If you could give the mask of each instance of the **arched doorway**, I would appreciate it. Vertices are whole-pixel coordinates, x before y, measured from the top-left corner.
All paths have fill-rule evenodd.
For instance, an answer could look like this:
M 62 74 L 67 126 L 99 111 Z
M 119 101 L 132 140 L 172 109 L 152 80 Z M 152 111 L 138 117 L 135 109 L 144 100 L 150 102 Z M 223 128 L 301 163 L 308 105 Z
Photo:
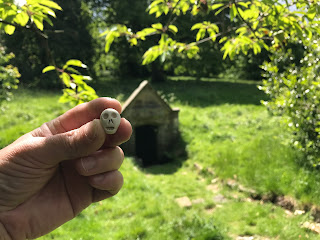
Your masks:
M 151 164 L 156 164 L 158 159 L 157 155 L 157 137 L 158 129 L 156 126 L 146 125 L 144 126 L 140 126 L 135 129 L 135 135 L 136 137 L 135 141 L 136 145 L 136 153 L 137 157 L 141 158 L 144 166 L 153 165 Z

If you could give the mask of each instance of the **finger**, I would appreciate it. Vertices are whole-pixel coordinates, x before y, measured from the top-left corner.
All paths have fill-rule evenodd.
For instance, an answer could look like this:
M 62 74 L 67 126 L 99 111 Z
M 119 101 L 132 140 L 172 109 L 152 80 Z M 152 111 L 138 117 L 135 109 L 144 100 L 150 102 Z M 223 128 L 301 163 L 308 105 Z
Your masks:
M 93 200 L 95 201 L 99 201 L 105 198 L 110 197 L 115 195 L 119 192 L 123 185 L 123 177 L 121 173 L 119 171 L 115 170 L 116 171 L 113 171 L 97 175 L 89 177 L 89 181 L 92 187 L 93 187 L 98 190 L 93 192 Z
M 29 155 L 31 153 L 33 158 L 35 158 L 42 162 L 50 165 L 54 165 L 62 161 L 74 159 L 83 157 L 88 156 L 94 153 L 99 150 L 105 141 L 106 135 L 101 125 L 99 120 L 95 120 L 90 122 L 75 130 L 69 131 L 70 132 L 55 135 L 44 138 L 31 138 L 34 140 L 23 144 L 26 151 Z
M 94 119 L 98 119 L 103 110 L 107 108 L 112 108 L 117 110 L 120 114 L 122 110 L 121 105 L 117 100 L 110 98 L 99 98 L 86 103 L 81 104 L 68 111 L 62 115 L 51 121 L 43 125 L 37 129 L 33 132 L 33 136 L 42 136 L 49 131 L 51 135 L 67 132 L 78 128 Z
M 124 158 L 124 154 L 121 148 L 119 147 L 113 147 L 115 148 L 111 148 L 105 149 L 87 157 L 84 157 L 76 161 L 76 168 L 79 174 L 85 176 L 90 176 L 100 174 L 106 172 L 117 170 L 120 168 L 123 162 Z
M 129 140 L 131 136 L 132 132 L 132 127 L 129 121 L 123 118 L 122 117 L 120 124 L 120 125 L 116 133 L 114 134 L 108 134 L 107 133 L 105 142 L 102 147 L 103 149 L 106 148 L 117 146 Z

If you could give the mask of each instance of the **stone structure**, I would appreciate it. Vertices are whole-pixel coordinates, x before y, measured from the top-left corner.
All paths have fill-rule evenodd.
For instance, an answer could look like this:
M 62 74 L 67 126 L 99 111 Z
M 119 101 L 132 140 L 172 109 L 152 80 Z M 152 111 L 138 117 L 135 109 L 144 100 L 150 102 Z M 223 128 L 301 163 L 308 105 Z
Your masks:
M 161 163 L 166 161 L 166 154 L 173 150 L 175 144 L 179 136 L 179 122 L 178 117 L 179 109 L 172 109 L 156 92 L 147 81 L 143 81 L 137 89 L 132 94 L 125 103 L 123 107 L 122 116 L 123 117 L 129 120 L 133 128 L 133 133 L 130 140 L 121 146 L 127 155 L 135 156 L 142 159 L 143 165 L 149 165 Z

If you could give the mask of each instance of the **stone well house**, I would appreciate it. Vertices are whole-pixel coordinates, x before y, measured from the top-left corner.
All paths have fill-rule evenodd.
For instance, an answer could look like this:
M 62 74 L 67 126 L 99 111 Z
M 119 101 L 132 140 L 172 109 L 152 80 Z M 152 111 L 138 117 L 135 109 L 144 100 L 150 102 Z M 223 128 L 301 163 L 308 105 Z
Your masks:
M 179 134 L 179 121 L 178 119 L 179 109 L 172 109 L 151 86 L 147 81 L 143 81 L 127 100 L 123 106 L 122 117 L 123 117 L 129 120 L 133 128 L 133 133 L 130 140 L 121 146 L 126 154 L 130 156 L 135 156 L 142 160 L 143 165 L 149 165 L 161 163 L 165 161 L 165 156 L 173 150 L 175 142 L 177 141 Z

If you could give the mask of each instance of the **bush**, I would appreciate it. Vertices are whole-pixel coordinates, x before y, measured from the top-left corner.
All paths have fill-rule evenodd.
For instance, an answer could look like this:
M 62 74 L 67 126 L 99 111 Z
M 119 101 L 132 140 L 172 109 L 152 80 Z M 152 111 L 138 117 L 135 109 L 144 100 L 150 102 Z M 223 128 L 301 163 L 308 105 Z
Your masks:
M 4 47 L 3 48 L 0 44 L 0 108 L 2 104 L 2 103 L 6 101 L 10 101 L 12 96 L 12 91 L 13 89 L 17 89 L 18 85 L 19 82 L 17 78 L 19 78 L 20 74 L 17 68 L 9 64 L 10 58 L 11 60 L 14 56 L 15 55 L 11 53 L 9 54 L 6 53 Z
M 317 165 L 320 163 L 320 111 L 319 107 L 320 99 L 320 78 L 319 74 L 320 70 L 319 59 L 320 49 L 318 46 L 318 41 L 314 40 L 309 46 L 303 46 L 300 44 L 295 44 L 293 50 L 279 50 L 273 54 L 270 62 L 264 64 L 263 69 L 266 71 L 264 75 L 265 79 L 261 88 L 272 98 L 269 102 L 264 102 L 267 107 L 275 114 L 285 114 L 288 127 L 293 133 L 292 138 L 290 142 L 296 147 L 306 154 L 306 159 L 308 164 Z

